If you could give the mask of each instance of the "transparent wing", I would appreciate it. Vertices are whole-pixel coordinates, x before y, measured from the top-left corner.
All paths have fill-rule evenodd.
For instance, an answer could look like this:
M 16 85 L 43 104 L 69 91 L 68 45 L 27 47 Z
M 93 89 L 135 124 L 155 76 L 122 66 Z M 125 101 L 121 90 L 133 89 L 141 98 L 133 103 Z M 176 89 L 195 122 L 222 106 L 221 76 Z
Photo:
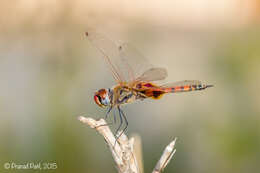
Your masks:
M 94 31 L 90 31 L 86 32 L 87 39 L 91 42 L 93 46 L 97 48 L 103 56 L 103 57 L 105 61 L 112 73 L 115 80 L 119 83 L 125 81 L 124 77 L 121 73 L 119 68 L 116 62 L 119 58 L 119 50 L 117 45 L 111 40 L 105 37 L 101 34 Z
M 153 66 L 140 52 L 128 43 L 124 43 L 119 47 L 120 52 L 120 56 L 122 61 L 125 66 L 124 70 L 125 76 L 127 76 L 129 82 L 142 81 L 156 81 L 165 79 L 167 76 L 167 70 L 163 68 L 158 68 Z
M 164 87 L 169 87 L 184 86 L 188 86 L 197 85 L 195 86 L 201 85 L 201 81 L 195 80 L 185 80 L 183 81 L 179 81 L 171 83 L 168 83 L 164 85 L 161 86 Z
M 86 34 L 89 41 L 100 51 L 103 56 L 106 63 L 109 67 L 112 73 L 114 78 L 118 83 L 127 82 L 135 82 L 136 80 L 145 81 L 153 81 L 165 79 L 167 75 L 167 71 L 163 68 L 154 68 L 149 62 L 141 53 L 128 43 L 118 44 L 114 43 L 113 41 L 101 34 L 97 32 L 93 31 L 87 31 Z
M 128 43 L 124 43 L 119 46 L 120 55 L 121 59 L 123 67 L 122 66 L 122 71 L 127 78 L 129 82 L 133 82 L 134 81 L 146 71 L 151 68 L 153 67 L 145 57 L 136 49 Z
M 164 80 L 167 76 L 167 70 L 164 68 L 151 68 L 149 69 L 142 74 L 142 75 L 137 78 L 138 81 L 155 81 Z

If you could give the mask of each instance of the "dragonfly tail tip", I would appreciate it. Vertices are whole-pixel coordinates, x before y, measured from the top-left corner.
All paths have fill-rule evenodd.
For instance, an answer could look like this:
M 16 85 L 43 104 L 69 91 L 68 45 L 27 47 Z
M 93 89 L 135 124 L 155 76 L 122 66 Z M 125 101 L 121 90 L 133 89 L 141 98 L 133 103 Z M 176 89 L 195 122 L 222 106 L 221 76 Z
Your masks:
M 206 88 L 214 87 L 214 85 L 206 85 Z

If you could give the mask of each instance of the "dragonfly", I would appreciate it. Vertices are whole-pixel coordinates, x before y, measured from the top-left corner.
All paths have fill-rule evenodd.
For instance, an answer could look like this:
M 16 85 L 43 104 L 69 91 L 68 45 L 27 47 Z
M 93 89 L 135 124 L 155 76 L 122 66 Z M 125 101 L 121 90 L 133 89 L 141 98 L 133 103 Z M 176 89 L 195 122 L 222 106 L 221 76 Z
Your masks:
M 94 93 L 94 100 L 97 105 L 103 108 L 107 108 L 105 119 L 107 118 L 112 109 L 117 110 L 120 119 L 120 123 L 115 134 L 121 129 L 124 122 L 126 124 L 119 136 L 126 131 L 128 124 L 127 117 L 120 106 L 135 102 L 136 100 L 154 99 L 158 100 L 164 95 L 170 93 L 175 93 L 195 91 L 203 90 L 213 86 L 204 84 L 200 81 L 196 80 L 186 80 L 169 83 L 162 85 L 156 84 L 161 81 L 167 78 L 167 70 L 164 68 L 154 66 L 136 49 L 128 43 L 117 43 L 102 34 L 95 31 L 89 31 L 85 33 L 88 40 L 101 54 L 111 72 L 116 84 L 110 88 L 100 89 Z M 115 113 L 114 115 L 114 121 L 116 121 Z

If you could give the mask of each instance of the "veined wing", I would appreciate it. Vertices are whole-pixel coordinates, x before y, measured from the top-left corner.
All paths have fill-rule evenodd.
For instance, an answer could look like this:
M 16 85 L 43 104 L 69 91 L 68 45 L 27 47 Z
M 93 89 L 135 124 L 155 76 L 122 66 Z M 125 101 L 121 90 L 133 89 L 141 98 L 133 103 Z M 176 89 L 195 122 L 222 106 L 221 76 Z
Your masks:
M 98 49 L 103 56 L 104 59 L 106 63 L 109 67 L 110 71 L 112 72 L 113 76 L 117 83 L 120 83 L 125 81 L 124 76 L 123 77 L 118 66 L 116 62 L 115 61 L 120 58 L 119 53 L 119 49 L 117 45 L 111 40 L 105 37 L 101 34 L 94 31 L 87 31 L 86 34 L 87 37 L 94 47 Z
M 144 73 L 135 80 L 139 81 L 155 81 L 164 80 L 167 76 L 167 70 L 164 68 L 151 68 L 147 70 Z
M 141 53 L 128 43 L 117 44 L 108 38 L 101 34 L 97 32 L 93 31 L 87 31 L 86 35 L 89 41 L 100 51 L 103 56 L 105 61 L 112 73 L 114 78 L 119 84 L 125 82 L 129 82 L 129 83 L 137 81 L 153 81 L 165 79 L 167 75 L 167 71 L 162 68 L 156 68 L 152 66 L 149 62 Z
M 124 72 L 127 77 L 129 82 L 142 81 L 148 81 L 146 82 L 152 81 L 156 81 L 165 79 L 167 76 L 167 70 L 164 68 L 153 67 L 153 66 L 139 51 L 129 44 L 127 43 L 123 43 L 120 47 L 120 54 L 121 60 L 125 66 L 125 71 Z

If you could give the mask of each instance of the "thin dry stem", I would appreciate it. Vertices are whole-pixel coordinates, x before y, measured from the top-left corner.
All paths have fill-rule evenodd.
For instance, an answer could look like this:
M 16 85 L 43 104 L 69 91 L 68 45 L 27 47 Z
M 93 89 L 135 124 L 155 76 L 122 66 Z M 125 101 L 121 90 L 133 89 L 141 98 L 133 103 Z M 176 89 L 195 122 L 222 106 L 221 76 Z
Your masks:
M 174 149 L 175 143 L 177 139 L 176 137 L 165 149 L 161 157 L 157 163 L 152 173 L 161 173 L 163 170 L 167 165 L 173 156 L 176 151 L 176 149 Z
M 141 150 L 141 142 L 140 137 L 135 138 L 137 139 L 139 144 L 136 146 L 134 146 L 134 137 L 128 138 L 124 133 L 116 140 L 115 136 L 114 136 L 109 127 L 104 119 L 96 120 L 95 120 L 91 118 L 87 118 L 79 115 L 78 119 L 82 122 L 94 129 L 101 134 L 104 138 L 111 151 L 113 157 L 118 171 L 120 173 L 141 173 L 143 172 L 143 168 Z M 163 171 L 163 170 L 169 162 L 174 154 L 176 150 L 174 148 L 175 143 L 176 139 L 170 143 L 166 148 L 163 153 L 163 154 L 157 164 L 153 171 L 153 173 L 159 173 Z M 120 135 L 121 131 L 119 131 Z

